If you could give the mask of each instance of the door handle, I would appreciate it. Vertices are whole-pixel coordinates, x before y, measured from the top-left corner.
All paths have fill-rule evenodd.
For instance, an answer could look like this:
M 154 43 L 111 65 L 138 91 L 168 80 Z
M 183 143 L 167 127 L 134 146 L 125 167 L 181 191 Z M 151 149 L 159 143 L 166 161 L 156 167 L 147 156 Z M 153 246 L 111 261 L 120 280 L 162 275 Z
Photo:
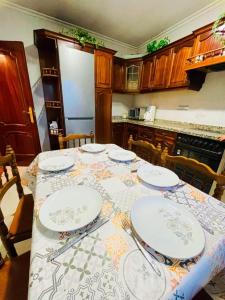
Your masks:
M 33 125 L 34 122 L 34 119 L 32 107 L 30 106 L 29 105 L 28 111 L 24 111 L 24 113 L 28 114 L 30 119 L 30 121 Z

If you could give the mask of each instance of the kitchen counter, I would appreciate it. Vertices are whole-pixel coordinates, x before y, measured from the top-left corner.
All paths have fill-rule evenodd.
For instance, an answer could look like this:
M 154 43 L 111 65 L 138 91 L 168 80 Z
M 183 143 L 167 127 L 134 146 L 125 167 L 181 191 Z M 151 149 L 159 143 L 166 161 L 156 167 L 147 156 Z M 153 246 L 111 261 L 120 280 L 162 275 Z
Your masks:
M 162 120 L 157 119 L 153 122 L 139 121 L 137 120 L 123 119 L 120 117 L 113 117 L 112 122 L 115 123 L 126 123 L 138 125 L 155 128 L 182 133 L 209 139 L 216 140 L 217 140 L 219 136 L 225 134 L 225 127 L 213 126 L 189 123 L 185 122 L 178 122 L 174 121 Z

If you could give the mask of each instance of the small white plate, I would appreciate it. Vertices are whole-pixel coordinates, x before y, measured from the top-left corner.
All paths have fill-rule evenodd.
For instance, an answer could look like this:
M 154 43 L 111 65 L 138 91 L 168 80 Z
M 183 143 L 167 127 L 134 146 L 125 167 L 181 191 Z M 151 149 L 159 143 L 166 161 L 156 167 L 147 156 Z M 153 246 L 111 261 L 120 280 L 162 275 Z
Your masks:
M 172 171 L 166 168 L 150 165 L 145 165 L 138 168 L 137 174 L 140 179 L 149 184 L 156 187 L 161 187 L 163 188 L 176 186 L 179 182 L 179 177 Z
M 102 205 L 102 199 L 100 194 L 96 191 L 88 187 L 80 186 L 74 186 L 72 187 L 67 187 L 52 194 L 48 198 L 41 207 L 39 213 L 39 218 L 41 223 L 47 228 L 53 231 L 71 231 L 76 230 L 82 227 L 87 225 L 91 222 L 97 217 L 100 212 Z
M 87 152 L 96 153 L 101 152 L 105 150 L 105 146 L 101 144 L 91 143 L 89 144 L 85 144 L 81 146 L 81 148 L 82 150 Z
M 167 199 L 160 196 L 145 196 L 137 200 L 134 204 L 131 210 L 131 219 L 134 229 L 143 241 L 156 251 L 168 257 L 183 260 L 197 256 L 203 251 L 205 243 L 205 237 L 201 226 L 194 216 L 186 210 L 186 208 L 174 203 Z
M 50 171 L 54 172 L 57 171 L 64 170 L 74 165 L 74 160 L 72 157 L 68 156 L 56 156 L 54 157 L 48 158 L 41 161 L 40 161 L 38 165 L 41 170 L 46 171 Z
M 124 162 L 134 160 L 136 158 L 136 154 L 134 152 L 126 150 L 121 149 L 121 150 L 119 149 L 117 150 L 113 150 L 108 153 L 109 158 L 114 160 Z

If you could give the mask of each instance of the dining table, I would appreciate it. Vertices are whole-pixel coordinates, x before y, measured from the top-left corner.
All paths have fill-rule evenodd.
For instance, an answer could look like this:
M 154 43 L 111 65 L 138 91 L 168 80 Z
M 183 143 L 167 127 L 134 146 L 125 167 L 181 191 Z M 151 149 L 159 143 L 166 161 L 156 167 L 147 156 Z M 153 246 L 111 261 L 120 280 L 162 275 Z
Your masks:
M 68 299 L 123 300 L 134 299 L 147 300 L 163 299 L 180 300 L 192 299 L 203 287 L 216 295 L 225 295 L 225 204 L 187 183 L 175 190 L 155 188 L 143 182 L 138 176 L 137 169 L 150 163 L 138 157 L 132 161 L 117 161 L 109 158 L 110 151 L 122 148 L 113 144 L 106 144 L 103 152 L 91 153 L 84 151 L 80 147 L 60 150 L 41 152 L 28 167 L 22 179 L 22 183 L 31 189 L 34 197 L 34 211 L 32 235 L 28 296 L 29 300 L 42 299 Z M 134 240 L 123 228 L 123 220 L 130 222 L 130 212 L 135 202 L 143 196 L 156 197 L 160 196 L 184 208 L 194 216 L 202 226 L 205 238 L 205 245 L 203 251 L 195 257 L 183 260 L 176 260 L 159 253 L 143 242 L 142 244 L 149 256 L 147 261 Z M 58 232 L 50 230 L 41 224 L 39 217 L 39 211 L 48 198 L 56 192 L 70 186 L 82 186 L 92 188 L 100 194 L 103 202 L 100 215 L 110 218 L 108 222 L 73 245 L 63 253 L 52 260 L 47 259 L 52 253 L 70 241 L 77 233 L 76 231 L 66 231 Z M 74 159 L 74 165 L 67 169 L 55 172 L 44 171 L 39 168 L 40 162 L 53 157 L 61 157 L 62 155 Z M 151 226 L 151 219 L 149 219 L 149 229 Z M 160 235 L 160 227 L 156 234 Z

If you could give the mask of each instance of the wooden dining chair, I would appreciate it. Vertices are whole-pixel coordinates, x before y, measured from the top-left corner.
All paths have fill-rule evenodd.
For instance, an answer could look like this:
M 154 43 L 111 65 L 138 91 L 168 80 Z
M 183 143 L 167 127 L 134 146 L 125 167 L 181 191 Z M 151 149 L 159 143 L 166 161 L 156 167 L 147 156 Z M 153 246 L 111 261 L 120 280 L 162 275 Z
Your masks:
M 212 170 L 209 166 L 196 160 L 191 158 L 187 158 L 183 156 L 174 156 L 168 155 L 168 150 L 169 149 L 165 148 L 162 153 L 161 160 L 163 166 L 175 172 L 179 177 L 179 178 L 192 185 L 200 190 L 205 191 L 210 189 L 214 180 L 216 182 L 216 186 L 214 191 L 213 196 L 219 200 L 221 200 L 222 195 L 224 191 L 225 181 L 225 176 L 221 174 L 218 174 Z
M 10 146 L 7 146 L 5 156 L 0 156 L 0 167 L 1 171 L 0 180 L 0 237 L 9 257 L 13 257 L 17 256 L 17 253 L 14 244 L 21 241 L 31 238 L 32 231 L 33 211 L 34 203 L 32 194 L 24 194 L 19 173 L 16 162 L 15 154 L 13 150 Z M 18 192 L 19 201 L 10 226 L 7 227 L 2 209 L 1 210 L 1 205 L 3 198 L 6 194 L 13 186 L 16 186 L 17 194 Z
M 152 144 L 146 141 L 140 140 L 133 140 L 133 138 L 131 134 L 128 141 L 128 149 L 136 153 L 137 155 L 138 156 L 151 163 L 155 165 L 161 165 L 161 152 L 162 154 L 161 146 L 160 144 L 156 145 L 158 146 L 156 147 Z
M 0 252 L 0 300 L 26 300 L 28 297 L 28 288 L 29 276 L 30 256 L 30 252 L 27 252 L 19 256 L 15 257 L 10 260 L 4 260 Z
M 59 142 L 60 149 L 70 148 L 72 143 L 72 147 L 79 147 L 83 144 L 89 143 L 93 143 L 94 141 L 94 136 L 93 132 L 90 132 L 90 134 L 70 134 L 64 137 L 62 134 L 59 134 L 58 140 Z

